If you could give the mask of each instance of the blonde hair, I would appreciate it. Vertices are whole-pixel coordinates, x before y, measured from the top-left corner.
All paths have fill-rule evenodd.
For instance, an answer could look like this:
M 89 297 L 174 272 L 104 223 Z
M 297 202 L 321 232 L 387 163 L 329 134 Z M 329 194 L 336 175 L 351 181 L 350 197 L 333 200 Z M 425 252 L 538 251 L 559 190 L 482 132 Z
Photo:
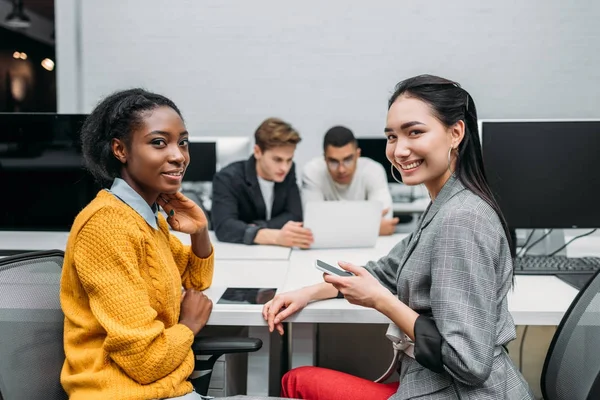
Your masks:
M 261 124 L 257 129 L 255 133 L 255 143 L 263 152 L 276 147 L 288 145 L 295 145 L 299 143 L 301 139 L 298 133 L 289 123 L 277 118 L 269 118 L 264 121 Z

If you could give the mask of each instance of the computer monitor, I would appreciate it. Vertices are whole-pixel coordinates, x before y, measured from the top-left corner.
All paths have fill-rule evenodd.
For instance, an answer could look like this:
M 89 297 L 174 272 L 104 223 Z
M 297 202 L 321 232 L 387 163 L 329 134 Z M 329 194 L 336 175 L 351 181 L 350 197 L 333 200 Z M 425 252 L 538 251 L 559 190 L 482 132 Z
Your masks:
M 213 141 L 216 143 L 217 159 L 217 171 L 230 164 L 236 161 L 246 160 L 252 153 L 253 143 L 253 138 L 249 136 L 227 136 L 225 137 L 202 137 L 202 140 L 209 141 Z
M 183 180 L 186 181 L 192 181 L 205 182 L 212 181 L 215 172 L 236 161 L 245 160 L 252 154 L 252 138 L 235 136 L 229 137 L 204 136 L 202 137 L 190 138 L 190 148 L 191 166 Z M 201 160 L 201 167 L 198 166 L 198 160 Z M 210 167 L 214 164 L 214 167 Z
M 214 175 L 216 172 L 216 144 L 214 141 L 204 140 L 197 140 L 190 138 L 189 148 L 190 164 L 187 168 L 183 180 L 185 182 L 212 182 Z
M 43 113 L 0 113 L 0 187 L 2 191 L 0 198 L 0 230 L 9 231 L 15 230 L 68 231 L 77 215 L 95 196 L 100 188 L 94 181 L 92 177 L 83 167 L 83 160 L 81 155 L 80 130 L 87 115 Z
M 388 183 L 397 183 L 392 176 L 391 173 L 390 163 L 385 154 L 387 140 L 382 134 L 382 137 L 369 137 L 357 138 L 358 147 L 361 149 L 361 156 L 370 158 L 379 163 L 383 166 L 386 172 Z M 396 176 L 400 181 L 401 177 L 397 172 Z
M 480 124 L 484 162 L 490 186 L 511 229 L 565 228 L 600 228 L 600 208 L 597 203 L 600 196 L 600 175 L 598 165 L 598 149 L 600 149 L 600 120 L 533 120 L 527 121 L 483 120 Z

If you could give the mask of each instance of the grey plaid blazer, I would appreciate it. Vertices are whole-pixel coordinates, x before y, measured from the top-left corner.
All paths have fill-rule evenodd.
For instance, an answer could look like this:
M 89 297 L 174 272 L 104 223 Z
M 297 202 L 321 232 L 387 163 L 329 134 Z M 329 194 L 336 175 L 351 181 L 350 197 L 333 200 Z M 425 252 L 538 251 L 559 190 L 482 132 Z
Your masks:
M 507 292 L 511 289 L 513 264 L 507 239 L 497 214 L 485 201 L 469 190 L 453 174 L 422 217 L 415 232 L 395 246 L 388 255 L 375 262 L 370 262 L 365 266 L 377 279 L 403 302 L 423 316 L 428 317 L 441 336 L 436 349 L 428 348 L 430 341 L 415 329 L 415 354 L 437 354 L 441 357 L 440 372 L 435 372 L 419 363 L 419 356 L 414 359 L 404 355 L 401 361 L 401 380 L 398 392 L 390 399 L 475 399 L 479 400 L 520 399 L 534 399 L 530 389 L 502 346 L 516 338 L 514 323 L 507 307 Z

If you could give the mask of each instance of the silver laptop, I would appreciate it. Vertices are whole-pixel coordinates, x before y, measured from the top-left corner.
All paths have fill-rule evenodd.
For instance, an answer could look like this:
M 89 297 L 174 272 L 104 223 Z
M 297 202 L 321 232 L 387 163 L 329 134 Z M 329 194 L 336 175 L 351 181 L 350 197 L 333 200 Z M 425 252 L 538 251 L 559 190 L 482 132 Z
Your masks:
M 376 201 L 323 201 L 315 202 L 311 201 L 305 205 L 304 216 L 304 226 L 312 230 L 314 241 L 310 249 L 327 248 L 341 248 L 374 247 L 378 237 L 383 205 Z

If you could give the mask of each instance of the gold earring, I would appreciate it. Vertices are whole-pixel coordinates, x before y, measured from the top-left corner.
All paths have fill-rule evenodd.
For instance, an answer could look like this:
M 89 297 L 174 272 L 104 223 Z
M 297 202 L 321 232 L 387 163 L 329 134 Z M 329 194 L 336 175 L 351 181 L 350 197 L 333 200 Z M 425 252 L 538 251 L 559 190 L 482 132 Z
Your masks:
M 454 149 L 452 145 L 449 149 L 448 156 L 448 170 L 452 172 L 450 168 L 451 166 L 451 154 L 453 149 Z
M 390 164 L 391 170 L 390 168 L 391 172 L 392 178 L 398 183 L 402 184 L 403 182 L 396 177 L 394 172 L 395 168 L 393 164 Z

